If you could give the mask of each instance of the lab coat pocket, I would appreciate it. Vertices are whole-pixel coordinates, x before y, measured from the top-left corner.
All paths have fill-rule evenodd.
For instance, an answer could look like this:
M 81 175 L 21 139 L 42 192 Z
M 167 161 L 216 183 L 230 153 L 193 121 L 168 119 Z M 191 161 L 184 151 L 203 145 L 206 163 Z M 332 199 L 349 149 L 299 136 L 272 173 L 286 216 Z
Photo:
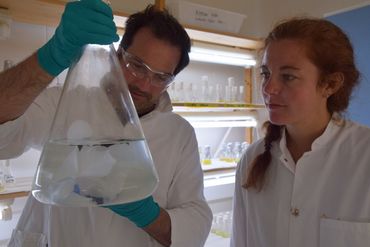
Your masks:
M 349 247 L 347 246 L 356 247 L 362 247 L 369 246 L 370 240 L 370 222 L 353 222 L 324 218 L 320 220 L 320 247 Z
M 26 231 L 19 230 L 15 229 L 16 230 L 13 230 L 12 234 L 8 247 L 46 247 L 47 245 L 47 239 L 45 235 L 41 233 L 37 233 Z

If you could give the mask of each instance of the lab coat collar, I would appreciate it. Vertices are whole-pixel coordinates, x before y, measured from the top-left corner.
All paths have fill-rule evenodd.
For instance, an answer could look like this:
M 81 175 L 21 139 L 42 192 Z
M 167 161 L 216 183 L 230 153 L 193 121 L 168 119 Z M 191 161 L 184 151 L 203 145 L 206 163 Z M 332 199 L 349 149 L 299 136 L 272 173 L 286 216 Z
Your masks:
M 140 117 L 141 120 L 144 120 L 153 116 L 154 115 L 158 114 L 160 112 L 171 112 L 173 109 L 169 94 L 168 93 L 167 91 L 164 91 L 161 95 L 158 101 L 158 103 L 155 107 L 154 110 Z
M 312 144 L 311 149 L 313 151 L 320 149 L 326 146 L 336 135 L 345 122 L 343 118 L 338 114 L 334 113 L 325 130 L 323 134 L 317 138 L 316 138 Z
M 170 98 L 170 97 L 167 91 L 164 91 L 161 96 L 160 95 L 159 101 L 155 109 L 156 110 L 162 112 L 169 112 L 173 110 L 172 105 Z
M 314 140 L 314 141 L 311 146 L 311 151 L 313 151 L 321 149 L 325 147 L 336 135 L 345 122 L 343 118 L 337 113 L 334 113 L 325 130 L 323 134 Z M 282 136 L 279 143 L 280 153 L 281 151 L 280 159 L 283 164 L 293 173 L 295 173 L 295 163 L 288 149 L 287 150 L 286 135 L 286 130 L 284 127 L 282 134 Z
M 327 145 L 330 141 L 345 123 L 344 119 L 338 114 L 334 113 L 331 118 L 322 135 L 315 139 L 312 144 L 311 149 L 313 151 L 316 149 L 321 148 Z M 286 149 L 286 130 L 284 127 L 282 134 L 279 145 L 281 151 L 283 152 L 285 146 Z

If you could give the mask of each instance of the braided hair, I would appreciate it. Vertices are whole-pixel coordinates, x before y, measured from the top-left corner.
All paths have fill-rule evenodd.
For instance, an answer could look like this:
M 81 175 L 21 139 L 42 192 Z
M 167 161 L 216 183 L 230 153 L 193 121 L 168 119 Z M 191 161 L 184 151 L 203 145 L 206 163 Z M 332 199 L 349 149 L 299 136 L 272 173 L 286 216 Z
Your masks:
M 264 141 L 264 148 L 265 148 L 264 152 L 258 155 L 254 160 L 247 171 L 248 173 L 246 181 L 243 185 L 244 188 L 255 187 L 259 192 L 262 188 L 264 183 L 265 178 L 265 174 L 270 163 L 272 158 L 270 150 L 271 150 L 273 142 L 279 140 L 281 137 L 282 131 L 282 127 L 278 125 L 272 124 L 271 122 L 267 122 L 263 125 L 267 129 Z

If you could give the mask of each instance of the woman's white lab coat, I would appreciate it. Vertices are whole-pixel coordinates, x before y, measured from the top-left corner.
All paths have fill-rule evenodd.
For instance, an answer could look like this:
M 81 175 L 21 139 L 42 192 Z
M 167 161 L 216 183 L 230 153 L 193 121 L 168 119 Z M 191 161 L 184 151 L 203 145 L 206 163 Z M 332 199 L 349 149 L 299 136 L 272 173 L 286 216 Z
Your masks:
M 241 186 L 245 178 L 246 170 L 253 159 L 264 150 L 264 141 L 261 140 L 251 146 L 239 163 L 235 187 L 233 236 L 230 246 L 237 247 L 344 247 L 357 247 L 370 246 L 370 129 L 349 121 L 331 120 L 325 131 L 312 145 L 312 151 L 306 153 L 296 162 L 295 171 L 289 168 L 294 163 L 286 147 L 284 134 L 280 142 L 273 144 L 272 151 L 272 162 L 269 168 L 264 189 L 258 193 L 252 189 L 246 190 Z
M 159 185 L 153 196 L 156 202 L 168 212 L 171 218 L 172 246 L 177 247 L 199 247 L 203 245 L 208 235 L 212 219 L 212 214 L 203 195 L 203 176 L 199 161 L 198 146 L 193 128 L 182 118 L 171 112 L 172 108 L 167 94 L 165 93 L 156 109 L 141 118 L 141 124 L 159 176 Z M 45 246 L 47 242 L 49 247 L 90 247 L 113 246 L 128 247 L 161 246 L 145 232 L 137 227 L 127 219 L 118 215 L 107 209 L 98 207 L 90 208 L 67 208 L 44 205 L 30 196 L 13 235 L 9 246 Z M 45 141 L 61 90 L 51 88 L 41 94 L 24 115 L 15 121 L 9 122 L 0 126 L 0 158 L 4 159 L 18 155 L 31 146 L 40 148 Z

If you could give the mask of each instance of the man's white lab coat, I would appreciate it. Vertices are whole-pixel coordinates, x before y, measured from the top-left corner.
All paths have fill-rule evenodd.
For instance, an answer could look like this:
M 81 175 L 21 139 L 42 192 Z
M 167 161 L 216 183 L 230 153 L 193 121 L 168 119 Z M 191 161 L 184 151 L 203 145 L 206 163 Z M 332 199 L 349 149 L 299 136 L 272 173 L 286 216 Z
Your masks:
M 168 94 L 164 93 L 155 110 L 140 119 L 145 136 L 159 176 L 159 185 L 153 195 L 156 202 L 168 211 L 171 219 L 172 241 L 172 247 L 198 247 L 203 246 L 210 230 L 212 215 L 203 195 L 203 176 L 199 161 L 198 146 L 194 131 L 190 124 L 179 116 L 173 113 Z M 91 247 L 112 246 L 128 247 L 161 246 L 145 232 L 137 227 L 127 219 L 118 215 L 107 209 L 98 207 L 90 208 L 64 208 L 41 204 L 30 195 L 17 226 L 13 233 L 9 246 L 45 246 L 47 242 L 49 247 Z M 5 159 L 19 155 L 25 150 L 31 147 L 41 148 L 46 139 L 60 94 L 60 89 L 52 88 L 43 92 L 30 107 L 25 114 L 16 120 L 0 125 L 0 159 Z
M 313 142 L 311 151 L 304 154 L 295 165 L 286 147 L 285 132 L 280 142 L 274 142 L 272 149 L 272 162 L 267 173 L 265 188 L 259 193 L 252 189 L 246 190 L 241 186 L 245 178 L 247 167 L 256 156 L 264 151 L 264 141 L 261 140 L 251 146 L 239 163 L 235 187 L 232 247 L 349 247 L 370 246 L 370 129 L 348 121 L 331 119 L 324 133 Z

